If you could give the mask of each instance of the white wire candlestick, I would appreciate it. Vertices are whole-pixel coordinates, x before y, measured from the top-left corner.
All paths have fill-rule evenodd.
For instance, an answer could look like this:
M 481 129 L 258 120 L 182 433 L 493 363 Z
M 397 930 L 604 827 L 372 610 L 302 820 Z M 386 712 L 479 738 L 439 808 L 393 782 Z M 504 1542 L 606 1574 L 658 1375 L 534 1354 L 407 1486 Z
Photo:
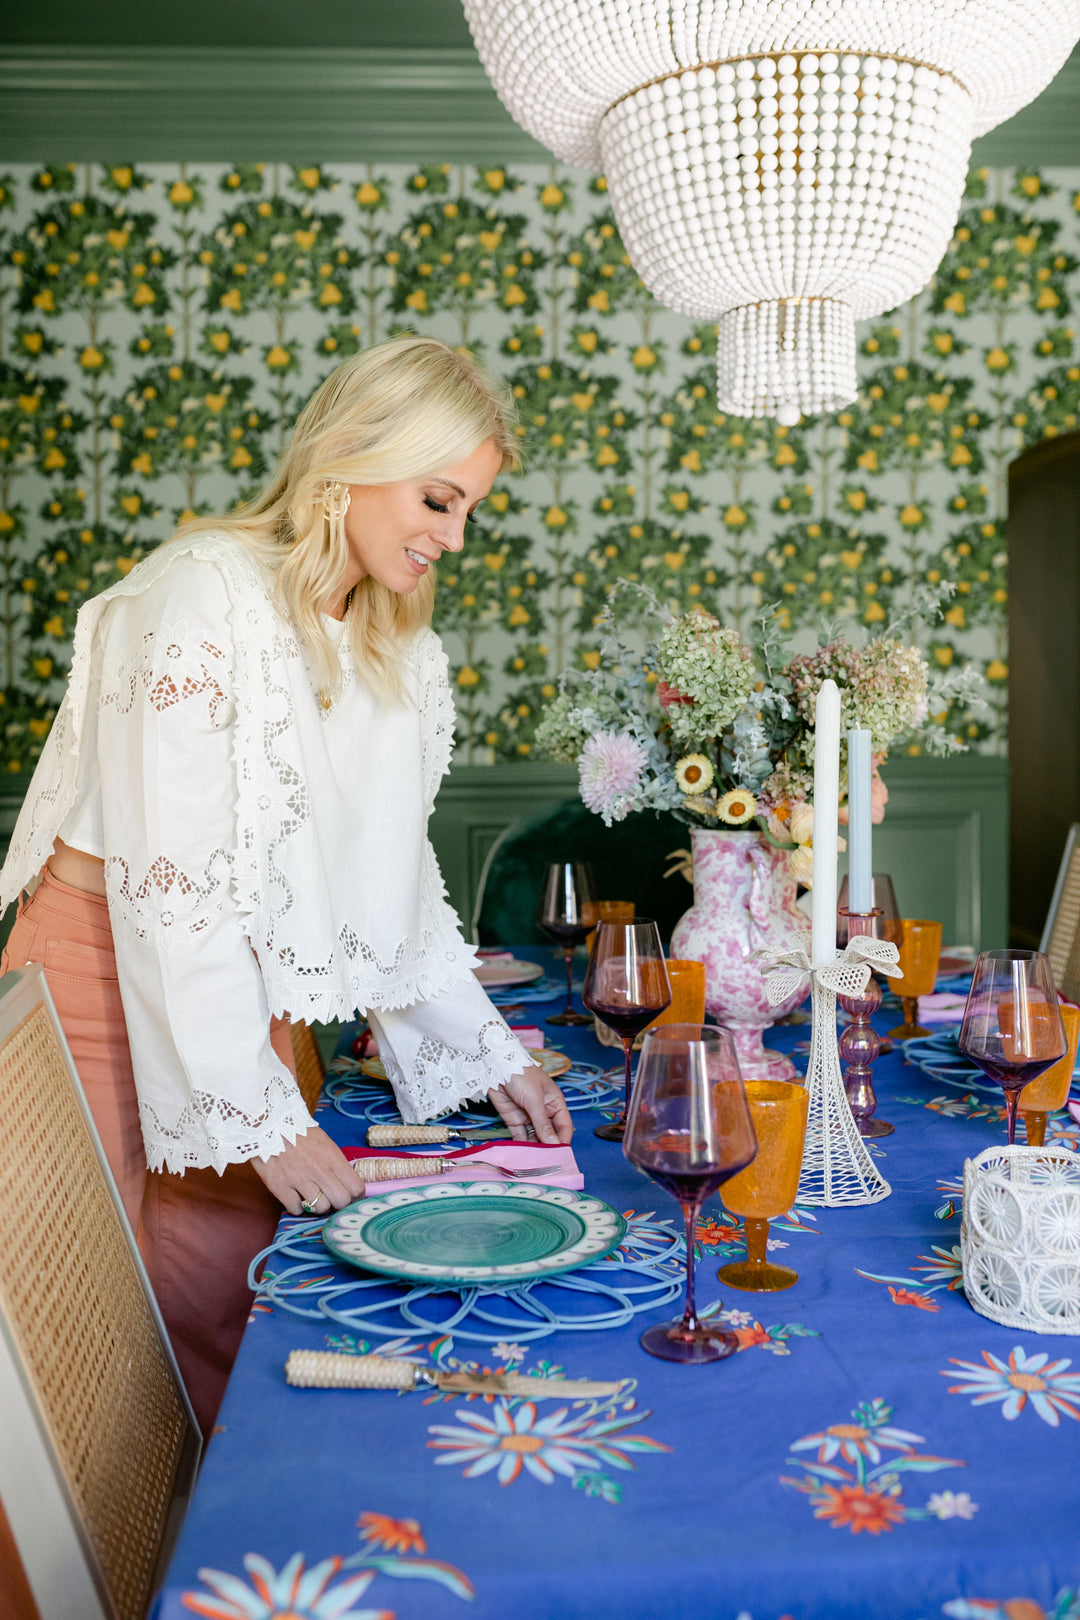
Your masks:
M 767 947 L 757 954 L 766 959 L 767 991 L 771 1003 L 779 1003 L 809 977 L 812 995 L 811 1051 L 806 1079 L 809 1104 L 804 1154 L 798 1192 L 799 1204 L 841 1207 L 875 1203 L 890 1195 L 892 1189 L 875 1164 L 857 1128 L 845 1092 L 838 1047 L 836 1013 L 837 995 L 861 996 L 873 967 L 891 977 L 897 976 L 898 949 L 892 942 L 856 935 L 833 964 L 813 969 L 804 950 L 783 951 Z

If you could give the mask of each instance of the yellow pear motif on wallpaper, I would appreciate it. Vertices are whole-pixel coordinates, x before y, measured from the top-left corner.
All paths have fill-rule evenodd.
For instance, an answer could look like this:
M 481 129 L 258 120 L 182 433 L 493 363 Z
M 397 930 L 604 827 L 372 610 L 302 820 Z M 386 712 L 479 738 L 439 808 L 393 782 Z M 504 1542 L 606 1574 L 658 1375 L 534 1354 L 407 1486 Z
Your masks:
M 440 579 L 441 620 L 475 760 L 524 758 L 560 666 L 596 667 L 592 628 L 612 577 L 636 567 L 682 609 L 699 603 L 748 629 L 755 605 L 783 600 L 780 618 L 802 633 L 826 610 L 871 626 L 887 621 L 902 580 L 951 576 L 945 550 L 1003 514 L 992 455 L 1074 430 L 1079 403 L 1078 339 L 1062 324 L 1066 298 L 1076 305 L 1074 176 L 1058 192 L 1032 170 L 976 175 L 938 284 L 892 318 L 896 327 L 860 331 L 862 399 L 826 423 L 805 420 L 787 432 L 722 414 L 713 396 L 713 331 L 647 302 L 627 262 L 602 186 L 543 164 L 375 169 L 365 164 L 137 169 L 80 166 L 68 191 L 66 167 L 14 166 L 7 260 L 17 274 L 0 293 L 13 333 L 7 410 L 0 400 L 0 452 L 14 528 L 3 528 L 16 591 L 34 605 L 7 634 L 19 699 L 56 705 L 76 601 L 167 535 L 181 510 L 225 510 L 257 486 L 304 398 L 333 365 L 397 329 L 431 334 L 482 357 L 520 400 L 529 461 L 524 480 L 508 472 L 479 510 L 470 553 Z M 955 642 L 955 663 L 1006 668 L 1002 565 L 977 576 L 929 645 Z M 52 566 L 60 534 L 83 523 L 94 541 L 94 574 L 78 584 Z M 0 741 L 0 772 L 36 754 L 27 719 Z M 50 486 L 28 502 L 21 480 L 32 471 Z M 86 470 L 92 434 L 103 452 L 95 481 Z M 98 237 L 86 242 L 90 212 L 103 205 Z

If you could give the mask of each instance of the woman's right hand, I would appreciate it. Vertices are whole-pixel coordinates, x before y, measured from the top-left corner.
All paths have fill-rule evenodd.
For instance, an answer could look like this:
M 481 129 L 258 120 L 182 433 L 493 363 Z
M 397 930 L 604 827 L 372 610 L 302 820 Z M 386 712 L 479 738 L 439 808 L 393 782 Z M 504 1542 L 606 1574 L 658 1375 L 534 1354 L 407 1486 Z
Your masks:
M 302 1215 L 301 1201 L 307 1202 L 313 1213 L 325 1215 L 364 1196 L 365 1183 L 341 1150 L 321 1128 L 313 1126 L 280 1152 L 268 1158 L 255 1158 L 251 1161 L 256 1172 L 269 1190 L 291 1215 Z

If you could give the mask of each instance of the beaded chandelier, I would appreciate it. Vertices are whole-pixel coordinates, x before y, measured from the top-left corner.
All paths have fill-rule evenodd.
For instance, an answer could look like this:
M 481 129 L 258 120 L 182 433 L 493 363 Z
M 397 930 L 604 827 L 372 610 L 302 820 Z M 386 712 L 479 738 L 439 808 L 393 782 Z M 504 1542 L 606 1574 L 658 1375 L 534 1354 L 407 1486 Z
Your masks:
M 804 414 L 835 410 L 856 397 L 855 322 L 903 304 L 927 283 L 947 247 L 962 198 L 972 139 L 1010 116 L 1040 92 L 1062 65 L 1080 32 L 1078 0 L 463 0 L 477 50 L 498 94 L 516 121 L 564 161 L 606 174 L 612 206 L 630 259 L 655 298 L 683 314 L 718 323 L 718 405 L 743 416 L 770 415 L 791 426 Z

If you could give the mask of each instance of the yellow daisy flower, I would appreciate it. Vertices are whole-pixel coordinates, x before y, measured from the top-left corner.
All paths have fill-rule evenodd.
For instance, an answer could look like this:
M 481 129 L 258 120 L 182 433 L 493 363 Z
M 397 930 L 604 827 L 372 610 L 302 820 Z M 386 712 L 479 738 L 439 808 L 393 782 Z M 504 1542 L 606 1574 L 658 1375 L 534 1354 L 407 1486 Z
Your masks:
M 693 795 L 703 793 L 711 786 L 714 779 L 714 767 L 704 754 L 691 754 L 680 759 L 675 766 L 676 783 L 684 794 Z
M 718 801 L 717 810 L 718 816 L 727 823 L 735 825 L 743 824 L 753 818 L 757 812 L 757 804 L 754 795 L 744 790 L 731 790 Z

